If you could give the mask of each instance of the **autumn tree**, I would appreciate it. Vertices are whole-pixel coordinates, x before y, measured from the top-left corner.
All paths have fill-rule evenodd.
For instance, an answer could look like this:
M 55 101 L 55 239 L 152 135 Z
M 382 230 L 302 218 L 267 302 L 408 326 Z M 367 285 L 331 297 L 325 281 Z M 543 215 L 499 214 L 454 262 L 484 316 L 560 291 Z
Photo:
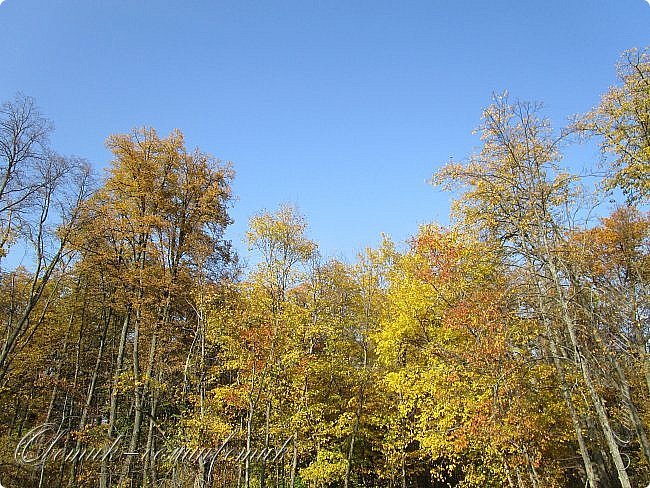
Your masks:
M 538 117 L 539 106 L 519 102 L 511 103 L 507 97 L 497 97 L 494 104 L 485 110 L 481 130 L 483 145 L 480 153 L 472 156 L 467 164 L 451 163 L 434 175 L 434 182 L 449 186 L 460 186 L 466 190 L 455 203 L 457 213 L 467 225 L 475 226 L 508 250 L 511 265 L 525 271 L 530 289 L 527 305 L 535 311 L 537 319 L 545 325 L 550 357 L 559 359 L 555 364 L 568 409 L 571 415 L 589 486 L 599 486 L 597 468 L 606 476 L 608 472 L 615 472 L 621 487 L 631 487 L 630 477 L 616 430 L 619 425 L 612 412 L 607 410 L 602 391 L 603 377 L 599 368 L 603 358 L 594 340 L 596 322 L 580 301 L 583 286 L 568 254 L 562 251 L 575 224 L 573 217 L 577 212 L 579 199 L 574 177 L 559 168 L 561 136 L 555 136 L 547 120 Z M 605 464 L 594 462 L 584 434 L 585 421 L 576 411 L 566 380 L 565 367 L 570 364 L 579 372 L 585 395 L 589 400 L 597 436 L 602 439 L 607 453 Z M 606 469 L 611 460 L 612 469 Z
M 600 225 L 576 232 L 568 244 L 575 263 L 575 270 L 580 273 L 582 289 L 577 297 L 583 312 L 593 324 L 593 333 L 597 340 L 595 344 L 599 353 L 599 367 L 609 373 L 603 382 L 612 390 L 618 392 L 617 403 L 621 404 L 621 423 L 630 427 L 626 430 L 631 438 L 635 437 L 639 452 L 627 451 L 640 471 L 650 455 L 646 423 L 643 418 L 648 405 L 645 399 L 650 387 L 649 367 L 646 346 L 648 339 L 647 309 L 648 299 L 648 275 L 647 271 L 649 226 L 648 216 L 631 207 L 620 207 L 609 216 L 600 219 Z
M 80 203 L 89 195 L 89 167 L 85 162 L 75 158 L 66 158 L 58 155 L 49 148 L 48 137 L 52 126 L 40 113 L 31 98 L 18 95 L 13 101 L 4 103 L 0 108 L 0 260 L 5 257 L 12 245 L 19 241 L 31 254 L 30 279 L 19 306 L 14 307 L 4 323 L 2 347 L 0 354 L 0 384 L 9 369 L 13 354 L 18 343 L 42 322 L 34 317 L 35 308 L 43 301 L 48 302 L 57 288 L 48 286 L 52 277 L 62 272 L 70 261 L 72 249 L 68 245 L 71 234 L 78 224 Z M 2 279 L 12 279 L 13 272 L 5 273 Z
M 650 195 L 650 50 L 646 49 L 632 49 L 623 53 L 617 67 L 617 73 L 620 84 L 609 89 L 603 96 L 599 105 L 576 121 L 574 127 L 584 133 L 599 137 L 602 152 L 611 156 L 611 176 L 608 181 L 608 187 L 620 187 L 631 201 L 646 201 Z
M 392 456 L 393 472 L 401 478 L 401 486 L 407 486 L 415 479 L 452 483 L 464 486 L 484 486 L 507 480 L 530 479 L 534 486 L 558 486 L 560 469 L 551 459 L 563 450 L 566 425 L 561 417 L 549 412 L 557 408 L 560 397 L 548 392 L 550 367 L 539 360 L 538 324 L 519 313 L 516 290 L 508 285 L 507 268 L 500 262 L 499 249 L 479 240 L 474 232 L 425 225 L 412 241 L 410 250 L 398 259 L 391 271 L 386 310 L 378 337 L 380 357 L 389 369 L 382 383 L 392 397 L 391 414 L 386 419 L 397 436 L 386 436 L 386 453 Z M 540 404 L 548 408 L 548 414 L 541 413 Z
M 45 419 L 53 409 L 48 397 L 50 384 L 59 382 L 59 361 L 51 347 L 53 338 L 57 342 L 65 336 L 71 340 L 73 328 L 65 297 L 74 287 L 74 280 L 68 275 L 77 253 L 69 243 L 81 222 L 80 207 L 91 191 L 89 165 L 78 158 L 60 156 L 51 149 L 48 140 L 52 125 L 40 112 L 31 98 L 18 95 L 0 107 L 0 263 L 1 302 L 0 321 L 3 331 L 0 343 L 0 398 L 5 413 L 3 436 L 19 436 L 37 419 Z M 24 253 L 24 265 L 11 267 L 18 253 Z M 21 476 L 19 483 L 28 479 Z
M 268 316 L 271 342 L 266 364 L 273 382 L 279 382 L 282 375 L 289 331 L 294 325 L 293 308 L 286 306 L 287 291 L 302 281 L 306 263 L 315 255 L 317 246 L 305 234 L 307 223 L 304 217 L 292 206 L 282 205 L 275 214 L 265 213 L 254 216 L 249 223 L 249 230 L 246 236 L 250 248 L 257 251 L 261 259 L 252 278 L 257 283 L 266 291 L 270 308 Z M 269 438 L 269 425 L 273 398 L 269 395 L 266 400 L 265 411 L 264 444 L 268 448 Z M 265 486 L 265 472 L 261 471 L 261 486 Z M 251 409 L 250 415 L 254 415 Z
M 111 284 L 110 303 L 111 326 L 115 330 L 113 379 L 108 407 L 108 437 L 114 437 L 118 429 L 119 402 L 123 393 L 129 393 L 134 414 L 131 424 L 129 449 L 136 450 L 141 441 L 143 422 L 147 421 L 146 446 L 153 449 L 157 411 L 164 382 L 178 364 L 159 362 L 160 353 L 188 340 L 181 326 L 184 321 L 193 322 L 196 318 L 192 312 L 192 291 L 199 278 L 229 262 L 228 245 L 222 238 L 224 228 L 230 221 L 226 211 L 230 194 L 231 168 L 199 150 L 187 151 L 181 131 L 175 131 L 165 138 L 160 138 L 154 129 L 145 128 L 109 137 L 106 144 L 115 156 L 106 181 L 84 208 L 87 225 L 77 233 L 75 244 L 85 257 L 81 265 L 100 268 Z M 122 478 L 126 480 L 132 475 L 128 459 L 122 470 Z M 143 484 L 150 483 L 152 474 L 145 469 Z

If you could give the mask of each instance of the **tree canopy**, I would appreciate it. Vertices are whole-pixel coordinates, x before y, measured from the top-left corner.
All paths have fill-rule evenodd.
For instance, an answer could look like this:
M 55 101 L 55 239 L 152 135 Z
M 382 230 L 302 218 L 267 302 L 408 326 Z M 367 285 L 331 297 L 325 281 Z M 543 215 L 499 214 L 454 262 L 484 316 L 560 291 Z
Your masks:
M 245 238 L 255 262 L 243 266 L 224 235 L 231 218 L 233 166 L 199 149 L 188 149 L 180 129 L 162 137 L 150 126 L 107 137 L 106 145 L 113 157 L 103 177 L 92 176 L 88 162 L 55 153 L 48 140 L 53 127 L 30 98 L 20 95 L 0 107 L 0 465 L 0 481 L 8 486 L 41 487 L 228 487 L 263 488 L 549 487 L 632 488 L 650 483 L 650 215 L 647 211 L 650 165 L 650 58 L 647 49 L 624 52 L 618 67 L 619 84 L 607 90 L 599 105 L 555 131 L 540 105 L 500 95 L 482 112 L 478 151 L 435 169 L 430 183 L 454 193 L 450 224 L 427 223 L 402 245 L 385 236 L 377 249 L 365 249 L 351 262 L 323 256 L 309 232 L 308 219 L 292 204 L 252 215 Z M 595 185 L 564 164 L 562 150 L 580 140 L 575 134 L 599 141 L 606 172 Z M 11 267 L 11 252 L 18 248 L 31 249 L 31 265 Z M 54 440 L 25 441 L 47 432 Z M 44 455 L 40 462 L 25 462 L 34 452 Z M 626 198 L 607 209 L 620 193 Z

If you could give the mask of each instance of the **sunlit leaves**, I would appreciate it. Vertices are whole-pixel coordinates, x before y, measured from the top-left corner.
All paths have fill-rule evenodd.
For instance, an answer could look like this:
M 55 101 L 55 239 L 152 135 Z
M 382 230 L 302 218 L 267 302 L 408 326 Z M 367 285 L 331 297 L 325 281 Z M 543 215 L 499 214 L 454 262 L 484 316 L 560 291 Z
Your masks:
M 611 176 L 608 182 L 610 187 L 619 187 L 624 191 L 632 202 L 647 200 L 650 195 L 650 52 L 646 49 L 633 49 L 625 52 L 618 63 L 617 70 L 620 85 L 612 87 L 604 94 L 599 105 L 576 122 L 574 128 L 599 137 L 602 150 L 606 153 L 613 155 Z

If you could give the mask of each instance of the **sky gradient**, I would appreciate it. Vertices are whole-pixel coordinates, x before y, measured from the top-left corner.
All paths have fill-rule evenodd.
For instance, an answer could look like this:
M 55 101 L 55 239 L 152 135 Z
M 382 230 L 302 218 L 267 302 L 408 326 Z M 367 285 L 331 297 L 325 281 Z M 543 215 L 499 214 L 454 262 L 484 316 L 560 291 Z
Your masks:
M 61 153 L 86 157 L 100 172 L 111 159 L 103 144 L 106 136 L 144 125 L 154 127 L 164 136 L 175 127 L 183 131 L 189 144 L 233 163 L 236 174 L 233 187 L 237 200 L 230 212 L 235 221 L 227 235 L 245 257 L 243 238 L 248 219 L 256 212 L 287 202 L 297 205 L 310 222 L 309 235 L 318 242 L 324 255 L 351 259 L 366 246 L 376 246 L 383 231 L 399 242 L 416 232 L 419 224 L 434 220 L 446 222 L 450 197 L 426 183 L 433 171 L 451 157 L 462 159 L 481 143 L 472 133 L 493 93 L 508 90 L 514 98 L 544 101 L 546 114 L 559 128 L 570 115 L 590 109 L 615 79 L 615 63 L 623 50 L 650 45 L 650 6 L 645 0 L 453 1 L 197 1 L 177 2 L 145 0 L 6 0 L 0 3 L 0 102 L 20 91 L 35 98 L 43 113 L 54 122 L 53 147 Z M 572 163 L 582 167 L 597 156 L 587 149 L 578 155 Z

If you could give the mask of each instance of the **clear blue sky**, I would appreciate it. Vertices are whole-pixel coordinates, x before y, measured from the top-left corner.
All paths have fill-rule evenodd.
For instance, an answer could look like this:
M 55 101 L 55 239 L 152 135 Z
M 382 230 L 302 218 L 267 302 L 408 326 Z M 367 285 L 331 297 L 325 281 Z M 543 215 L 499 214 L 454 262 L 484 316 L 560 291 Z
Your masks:
M 183 131 L 189 144 L 235 164 L 234 191 L 239 198 L 231 212 L 235 222 L 228 234 L 240 250 L 249 216 L 263 209 L 274 210 L 282 201 L 296 204 L 310 221 L 310 233 L 325 254 L 353 259 L 357 251 L 377 243 L 382 231 L 401 241 L 416 232 L 418 224 L 448 218 L 449 197 L 425 183 L 433 171 L 452 156 L 462 158 L 480 144 L 471 132 L 494 91 L 508 90 L 516 98 L 545 101 L 547 115 L 559 126 L 569 115 L 589 109 L 615 80 L 614 66 L 622 50 L 650 45 L 650 4 L 643 0 L 451 1 L 386 1 L 378 0 L 282 1 L 50 0 L 6 0 L 0 4 L 0 100 L 9 100 L 18 90 L 35 98 L 43 113 L 56 123 L 53 145 L 59 152 L 85 157 L 100 169 L 111 159 L 104 147 L 105 136 L 147 124 L 164 134 L 176 127 Z

